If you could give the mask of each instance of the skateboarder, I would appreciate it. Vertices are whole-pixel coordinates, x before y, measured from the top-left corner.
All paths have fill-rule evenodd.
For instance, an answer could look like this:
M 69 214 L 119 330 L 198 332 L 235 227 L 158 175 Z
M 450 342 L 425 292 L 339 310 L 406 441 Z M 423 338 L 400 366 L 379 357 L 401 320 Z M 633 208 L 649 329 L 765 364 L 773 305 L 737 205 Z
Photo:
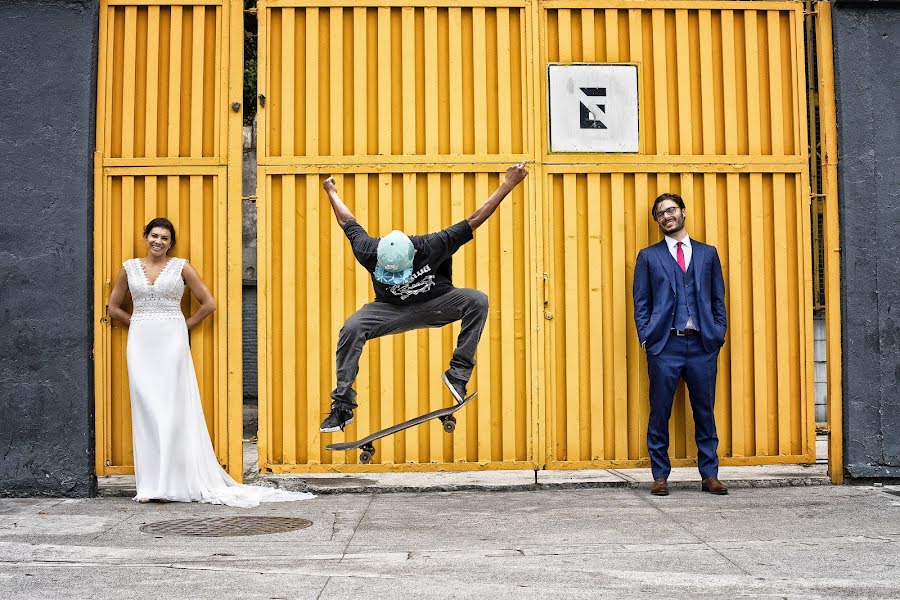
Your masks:
M 353 421 L 356 391 L 352 387 L 358 372 L 358 363 L 365 343 L 371 339 L 421 328 L 440 327 L 461 320 L 461 329 L 449 368 L 441 377 L 457 402 L 466 399 L 466 387 L 475 364 L 474 355 L 488 315 L 488 298 L 481 290 L 455 288 L 452 283 L 452 255 L 464 244 L 473 238 L 474 231 L 492 215 L 501 202 L 528 174 L 523 162 L 507 168 L 504 181 L 470 217 L 444 230 L 431 234 L 411 237 L 400 231 L 392 231 L 382 238 L 371 238 L 338 196 L 333 178 L 329 177 L 323 184 L 338 222 L 350 242 L 357 261 L 371 273 L 376 298 L 349 317 L 340 331 L 336 355 L 336 387 L 332 393 L 331 411 L 320 426 L 321 433 L 341 430 Z

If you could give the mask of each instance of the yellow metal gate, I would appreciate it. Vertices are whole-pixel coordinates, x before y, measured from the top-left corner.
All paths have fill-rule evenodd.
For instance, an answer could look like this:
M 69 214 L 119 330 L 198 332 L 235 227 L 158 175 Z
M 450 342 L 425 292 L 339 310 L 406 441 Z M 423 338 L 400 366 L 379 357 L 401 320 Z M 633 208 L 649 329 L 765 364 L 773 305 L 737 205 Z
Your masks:
M 721 355 L 717 409 L 723 464 L 806 462 L 814 459 L 806 102 L 804 93 L 802 4 L 794 2 L 628 0 L 588 1 L 443 0 L 265 0 L 259 3 L 260 31 L 259 256 L 260 466 L 271 471 L 646 466 L 647 369 L 632 324 L 631 279 L 636 251 L 660 238 L 648 210 L 660 191 L 681 192 L 688 204 L 690 234 L 719 248 L 728 289 L 729 338 Z M 330 173 L 351 210 L 374 236 L 396 228 L 422 233 L 443 228 L 469 215 L 492 192 L 507 164 L 530 160 L 531 176 L 454 260 L 455 283 L 488 292 L 492 305 L 471 388 L 481 393 L 450 437 L 435 422 L 382 440 L 372 466 L 356 465 L 356 455 L 324 451 L 326 442 L 354 439 L 449 401 L 438 379 L 449 358 L 458 328 L 411 333 L 368 343 L 357 385 L 361 408 L 347 432 L 321 437 L 317 426 L 330 403 L 336 335 L 345 318 L 373 296 L 368 276 L 356 263 L 319 184 Z M 552 154 L 547 147 L 546 65 L 559 62 L 633 63 L 639 69 L 640 152 L 636 154 Z M 674 464 L 688 464 L 696 455 L 688 403 L 681 391 L 672 422 Z
M 550 441 L 547 458 L 548 467 L 646 466 L 647 389 L 646 362 L 634 329 L 631 284 L 637 250 L 661 238 L 649 213 L 655 196 L 667 190 L 683 195 L 688 207 L 687 229 L 695 238 L 717 246 L 723 264 L 729 321 L 728 338 L 720 356 L 716 412 L 722 465 L 813 461 L 815 456 L 812 381 L 812 321 L 808 163 L 802 3 L 793 2 L 592 2 L 558 0 L 542 3 L 542 62 L 625 62 L 639 65 L 641 150 L 637 155 L 555 155 L 543 152 L 547 232 L 546 263 L 551 289 L 547 310 L 554 317 L 547 327 L 547 405 Z M 671 422 L 673 464 L 689 464 L 697 458 L 690 408 L 682 389 Z
M 531 157 L 527 19 L 525 3 L 512 2 L 500 7 L 467 6 L 454 2 L 392 4 L 350 1 L 331 8 L 326 2 L 260 2 L 260 92 L 266 99 L 260 110 L 258 215 L 259 251 L 260 462 L 268 470 L 329 469 L 357 456 L 326 451 L 317 427 L 330 404 L 337 333 L 346 317 L 373 297 L 368 275 L 358 266 L 319 186 L 324 174 L 336 174 L 339 190 L 361 223 L 374 235 L 396 228 L 422 233 L 439 230 L 467 217 L 492 192 L 508 163 Z M 434 423 L 386 439 L 379 445 L 375 466 L 439 464 L 446 468 L 533 468 L 532 377 L 536 343 L 534 321 L 535 244 L 531 186 L 526 185 L 511 196 L 499 214 L 454 258 L 455 283 L 488 291 L 492 304 L 475 377 L 480 399 L 462 415 L 455 434 L 449 437 Z M 458 332 L 459 327 L 409 333 L 368 343 L 357 384 L 361 406 L 354 424 L 332 439 L 353 439 L 447 403 L 449 396 L 440 382 Z
M 175 224 L 179 238 L 172 254 L 186 258 L 195 266 L 219 303 L 219 311 L 191 333 L 191 344 L 205 414 L 219 460 L 236 478 L 241 474 L 240 293 L 240 232 L 241 112 L 229 106 L 242 95 L 242 4 L 231 0 L 147 1 L 103 0 L 101 8 L 98 72 L 97 135 L 95 162 L 95 316 L 96 474 L 130 473 L 133 469 L 130 406 L 125 355 L 126 328 L 109 321 L 105 310 L 111 286 L 124 260 L 145 253 L 141 229 L 152 218 L 165 215 Z M 196 310 L 197 301 L 185 299 L 184 312 Z

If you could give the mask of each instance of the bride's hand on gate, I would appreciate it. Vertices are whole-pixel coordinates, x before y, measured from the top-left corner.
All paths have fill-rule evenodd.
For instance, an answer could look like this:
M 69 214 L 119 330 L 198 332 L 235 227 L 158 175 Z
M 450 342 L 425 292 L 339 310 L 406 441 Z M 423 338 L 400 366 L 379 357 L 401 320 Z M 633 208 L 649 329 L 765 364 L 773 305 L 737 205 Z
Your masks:
M 107 313 L 109 317 L 124 324 L 126 326 L 130 325 L 131 314 L 123 309 L 122 305 L 128 292 L 127 273 L 123 267 L 119 272 L 110 295 L 109 301 L 107 307 Z

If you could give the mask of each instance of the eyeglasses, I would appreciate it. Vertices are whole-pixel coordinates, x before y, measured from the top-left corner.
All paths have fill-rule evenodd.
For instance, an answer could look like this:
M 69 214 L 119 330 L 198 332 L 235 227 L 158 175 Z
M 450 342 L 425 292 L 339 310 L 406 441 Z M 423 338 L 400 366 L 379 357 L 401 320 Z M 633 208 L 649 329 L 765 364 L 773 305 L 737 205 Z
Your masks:
M 655 218 L 658 220 L 671 217 L 675 215 L 679 209 L 679 207 L 671 207 L 663 211 L 657 212 Z

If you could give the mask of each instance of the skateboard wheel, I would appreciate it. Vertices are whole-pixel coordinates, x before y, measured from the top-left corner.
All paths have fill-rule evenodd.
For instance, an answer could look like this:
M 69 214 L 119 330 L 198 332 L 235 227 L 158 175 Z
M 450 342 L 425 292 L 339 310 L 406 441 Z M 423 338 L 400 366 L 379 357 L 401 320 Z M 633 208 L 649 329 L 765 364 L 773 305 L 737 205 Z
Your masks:
M 443 423 L 443 428 L 445 432 L 450 433 L 454 433 L 456 426 L 456 419 L 446 419 Z
M 361 464 L 369 464 L 371 461 L 374 453 L 366 450 L 360 452 L 359 460 Z

